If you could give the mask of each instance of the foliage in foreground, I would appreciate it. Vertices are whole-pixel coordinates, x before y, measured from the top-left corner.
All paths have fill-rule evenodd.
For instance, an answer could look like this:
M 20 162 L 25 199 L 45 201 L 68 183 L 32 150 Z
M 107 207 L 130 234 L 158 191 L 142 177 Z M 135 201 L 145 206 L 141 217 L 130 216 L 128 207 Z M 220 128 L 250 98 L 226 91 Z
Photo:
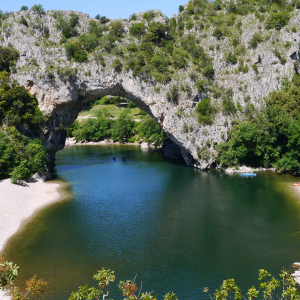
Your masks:
M 18 289 L 20 288 L 14 287 L 10 292 L 13 300 L 29 300 L 28 295 L 30 294 L 39 293 L 43 293 L 46 291 L 42 288 L 48 283 L 44 281 L 45 280 L 35 278 L 37 277 L 35 275 L 26 281 L 26 290 L 25 294 Z M 19 267 L 11 262 L 2 262 L 4 263 L 0 263 L 0 289 L 5 290 L 9 284 L 12 285 L 14 281 L 18 274 L 19 268 Z
M 283 269 L 279 275 L 281 279 L 277 279 L 264 269 L 260 269 L 258 278 L 259 282 L 259 288 L 252 287 L 248 289 L 246 296 L 242 295 L 241 289 L 236 284 L 234 279 L 230 279 L 224 280 L 220 288 L 216 290 L 212 296 L 209 292 L 209 287 L 204 287 L 203 292 L 207 293 L 211 300 L 222 300 L 233 299 L 237 300 L 246 299 L 250 300 L 255 299 L 261 294 L 262 298 L 266 300 L 271 300 L 275 299 L 284 300 L 299 300 L 300 296 L 296 286 L 297 282 L 291 274 Z M 103 268 L 92 277 L 98 283 L 98 287 L 91 287 L 87 285 L 80 286 L 76 292 L 72 292 L 68 300 L 97 300 L 104 299 L 109 296 L 109 285 L 115 281 L 114 271 Z M 142 292 L 142 288 L 138 287 L 135 280 L 130 280 L 120 281 L 118 285 L 124 300 L 157 300 L 157 297 L 153 295 L 153 292 Z M 45 292 L 43 288 L 48 283 L 41 279 L 37 279 L 35 275 L 32 278 L 26 281 L 26 294 L 24 295 L 20 292 L 18 288 L 14 287 L 10 292 L 14 300 L 30 300 L 26 297 L 31 293 L 41 293 Z M 13 283 L 18 274 L 19 267 L 10 262 L 0 263 L 0 289 L 5 290 L 9 284 L 13 287 Z M 164 295 L 164 300 L 178 300 L 178 297 L 172 292 Z

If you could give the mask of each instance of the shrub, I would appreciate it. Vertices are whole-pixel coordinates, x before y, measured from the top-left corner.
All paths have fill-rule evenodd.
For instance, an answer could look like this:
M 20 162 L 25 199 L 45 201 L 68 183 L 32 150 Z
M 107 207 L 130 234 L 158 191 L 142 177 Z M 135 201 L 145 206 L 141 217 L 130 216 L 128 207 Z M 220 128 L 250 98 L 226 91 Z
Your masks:
M 236 113 L 236 110 L 235 105 L 232 98 L 230 97 L 225 97 L 224 99 L 223 97 L 222 104 L 222 110 L 224 114 L 228 115 Z
M 259 33 L 255 33 L 252 37 L 249 42 L 249 45 L 254 49 L 256 49 L 259 43 L 263 42 L 263 38 L 261 34 Z
M 28 23 L 26 19 L 22 16 L 21 17 L 19 23 L 24 25 L 24 26 L 28 27 Z
M 103 36 L 103 31 L 106 31 L 107 29 L 108 28 L 104 25 L 99 25 L 98 22 L 97 22 L 93 20 L 92 19 L 89 23 L 89 27 L 88 29 L 90 34 L 95 34 L 98 38 Z
M 199 93 L 206 92 L 206 87 L 207 89 L 208 82 L 204 80 L 198 80 L 196 84 L 197 89 Z
M 164 24 L 160 22 L 156 22 L 152 21 L 149 26 L 148 31 L 144 36 L 143 41 L 147 43 L 147 42 L 151 42 L 157 45 L 159 45 L 166 37 L 166 33 L 168 30 L 169 29 L 167 24 Z
M 290 19 L 289 13 L 285 11 L 281 11 L 277 13 L 274 13 L 274 12 L 270 14 L 269 18 L 266 23 L 266 29 L 271 29 L 276 28 L 274 29 L 279 30 L 282 28 L 287 25 Z
M 217 26 L 214 30 L 212 35 L 218 39 L 219 40 L 228 33 L 227 32 L 227 31 L 225 27 L 221 26 Z
M 172 63 L 175 69 L 184 69 L 187 65 L 187 63 L 188 53 L 182 49 L 176 49 L 173 54 Z
M 144 13 L 143 15 L 143 19 L 147 20 L 148 22 L 153 20 L 154 19 L 156 15 L 154 11 L 150 10 L 150 11 Z
M 135 103 L 133 101 L 129 100 L 128 105 L 127 107 L 131 109 L 132 108 L 136 108 L 137 107 Z
M 213 65 L 212 63 L 208 63 L 203 69 L 203 74 L 207 79 L 212 80 L 214 79 L 214 70 Z
M 179 91 L 178 87 L 174 85 L 175 86 L 172 86 L 170 90 L 167 94 L 167 98 L 169 102 L 172 102 L 176 104 L 178 103 L 179 95 Z
M 179 5 L 179 12 L 183 12 L 184 10 L 184 6 L 183 5 Z
M 209 98 L 204 98 L 198 104 L 196 108 L 196 112 L 198 113 L 198 120 L 200 124 L 205 124 L 209 125 L 213 123 L 212 119 L 212 115 L 213 111 L 211 104 L 211 99 Z
M 19 59 L 20 55 L 18 51 L 16 49 L 8 47 L 4 47 L 0 46 L 0 72 L 7 71 L 5 72 L 9 72 L 11 67 L 12 68 L 15 64 L 18 59 Z
M 130 29 L 130 34 L 137 37 L 140 37 L 145 34 L 146 30 L 146 28 L 144 24 L 145 23 L 136 23 L 132 25 Z
M 110 33 L 116 37 L 121 38 L 123 37 L 124 29 L 123 25 L 121 21 L 112 21 L 109 26 L 109 29 Z
M 59 68 L 57 71 L 58 74 L 61 80 L 65 82 L 69 81 L 73 79 L 75 79 L 75 78 L 77 71 L 76 69 L 72 69 L 69 67 L 68 67 L 61 69 Z
M 141 122 L 140 121 L 136 127 L 136 128 L 138 135 L 138 137 L 148 143 L 153 143 L 158 144 L 162 142 L 166 137 L 165 133 L 163 131 L 160 127 L 158 123 L 149 115 L 146 112 L 142 111 L 140 112 L 144 112 L 144 116 Z
M 27 11 L 28 10 L 28 6 L 22 6 L 20 10 L 23 11 Z
M 105 35 L 99 39 L 99 44 L 102 48 L 104 50 L 109 53 L 111 53 L 111 52 L 116 45 L 115 43 L 117 39 L 114 35 L 111 34 Z
M 222 2 L 219 0 L 215 0 L 213 3 L 213 9 L 217 11 L 220 10 L 222 10 Z
M 236 64 L 238 61 L 236 54 L 231 52 L 228 52 L 226 55 L 226 61 L 227 63 Z
M 81 44 L 86 51 L 90 52 L 94 51 L 97 46 L 98 46 L 99 42 L 98 38 L 96 34 L 84 34 L 79 37 L 79 39 Z
M 256 74 L 258 74 L 258 68 L 257 64 L 253 64 L 252 67 Z
M 44 11 L 43 10 L 43 6 L 40 4 L 36 4 L 32 6 L 31 9 L 32 10 L 38 12 Z
M 122 63 L 119 59 L 115 59 L 113 62 L 112 66 L 117 73 L 120 73 L 121 72 L 123 67 Z
M 71 43 L 69 43 L 65 45 L 66 53 L 69 60 L 72 58 L 77 62 L 85 62 L 88 60 L 86 51 L 80 43 L 76 41 L 77 42 Z
M 78 35 L 78 33 L 75 27 L 76 27 L 79 22 L 79 17 L 73 13 L 71 13 L 71 16 L 69 20 L 68 21 L 62 17 L 59 17 L 57 20 L 56 27 L 63 32 L 62 33 L 62 34 L 65 39 L 67 39 Z
M 98 14 L 95 16 L 96 17 L 94 18 L 99 20 L 101 24 L 104 24 L 110 21 L 110 19 L 109 19 L 105 16 L 101 16 Z
M 125 109 L 121 114 L 119 118 L 112 124 L 112 131 L 111 129 L 112 134 L 111 136 L 114 141 L 122 142 L 126 142 L 129 139 L 134 136 L 134 123 L 129 114 L 130 110 L 129 109 Z
M 234 1 L 231 0 L 228 4 L 227 7 L 227 12 L 230 13 L 237 13 L 238 9 L 238 8 Z

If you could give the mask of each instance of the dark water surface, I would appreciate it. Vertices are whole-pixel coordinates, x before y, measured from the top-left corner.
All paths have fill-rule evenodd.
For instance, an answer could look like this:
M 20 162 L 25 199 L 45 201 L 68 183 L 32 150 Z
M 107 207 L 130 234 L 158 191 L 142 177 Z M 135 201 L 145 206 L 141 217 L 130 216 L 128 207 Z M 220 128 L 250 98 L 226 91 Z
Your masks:
M 50 282 L 45 295 L 36 299 L 66 299 L 80 284 L 93 284 L 92 275 L 103 266 L 114 270 L 118 280 L 131 279 L 137 274 L 137 282 L 143 282 L 143 291 L 153 291 L 160 296 L 169 291 L 173 291 L 182 299 L 208 299 L 202 290 L 205 285 L 213 289 L 219 287 L 223 279 L 232 278 L 244 289 L 257 283 L 258 268 L 264 268 L 277 275 L 282 267 L 289 268 L 293 262 L 300 260 L 300 206 L 296 197 L 286 189 L 294 179 L 289 176 L 279 176 L 271 172 L 261 173 L 255 178 L 242 178 L 238 175 L 230 176 L 217 171 L 204 172 L 177 164 L 166 162 L 160 153 L 152 153 L 133 146 L 76 146 L 66 148 L 57 154 L 57 173 L 60 178 L 69 182 L 73 197 L 44 209 L 14 237 L 6 248 L 4 258 L 13 261 L 21 266 L 20 281 L 35 274 Z M 110 297 L 122 300 L 121 294 L 112 292 Z M 117 161 L 113 162 L 111 156 L 117 157 Z M 126 157 L 126 162 L 121 162 L 121 157 Z

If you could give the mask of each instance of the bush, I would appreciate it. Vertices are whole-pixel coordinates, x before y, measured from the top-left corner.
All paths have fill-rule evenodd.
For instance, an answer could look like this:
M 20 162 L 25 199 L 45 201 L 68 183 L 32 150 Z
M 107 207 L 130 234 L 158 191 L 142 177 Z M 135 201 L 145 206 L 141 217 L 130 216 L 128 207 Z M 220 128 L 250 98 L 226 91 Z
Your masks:
M 293 122 L 291 116 L 288 115 L 284 109 L 276 107 L 272 102 L 268 102 L 266 107 L 253 121 L 242 122 L 232 128 L 230 135 L 229 141 L 218 146 L 219 156 L 218 161 L 224 166 L 232 166 L 244 164 L 252 167 L 262 166 L 267 167 L 276 166 L 280 169 L 288 168 L 293 165 L 295 166 L 295 161 L 300 159 L 294 151 L 297 147 L 298 139 L 296 143 L 294 137 L 299 135 L 297 121 Z
M 132 108 L 136 108 L 137 107 L 135 103 L 133 101 L 129 100 L 127 108 L 128 107 L 130 110 Z
M 249 40 L 249 45 L 254 49 L 256 49 L 259 43 L 263 42 L 263 38 L 261 34 L 259 33 L 255 33 L 252 37 L 250 41 Z
M 187 67 L 187 63 L 188 53 L 182 49 L 176 49 L 173 54 L 172 61 L 173 67 L 176 69 L 185 69 L 183 68 Z
M 72 58 L 77 62 L 85 62 L 88 60 L 86 51 L 83 49 L 83 45 L 77 41 L 73 43 L 69 43 L 65 45 L 66 52 L 67 58 L 70 60 Z
M 238 61 L 237 56 L 235 53 L 229 52 L 226 54 L 226 62 L 229 63 L 233 64 L 237 64 Z
M 236 110 L 235 105 L 232 98 L 230 97 L 225 97 L 224 99 L 223 97 L 222 104 L 222 110 L 224 114 L 228 115 L 236 113 Z
M 146 42 L 151 42 L 157 45 L 160 45 L 162 41 L 166 39 L 166 33 L 168 30 L 169 29 L 167 24 L 164 24 L 160 22 L 156 22 L 152 21 L 149 26 L 148 31 L 144 36 L 143 41 Z
M 153 20 L 155 18 L 156 14 L 154 11 L 150 10 L 150 11 L 144 13 L 143 15 L 143 19 L 147 20 L 148 22 Z
M 139 139 L 143 139 L 145 142 L 149 143 L 160 144 L 166 137 L 166 136 L 163 131 L 158 124 L 151 116 L 146 113 L 144 119 L 143 117 L 142 121 L 137 124 L 136 128 L 138 135 Z
M 88 29 L 90 34 L 94 34 L 95 35 L 99 38 L 102 37 L 103 33 L 103 31 L 106 31 L 107 30 L 107 26 L 103 25 L 99 25 L 98 22 L 97 22 L 93 20 L 92 19 L 89 23 L 89 27 Z
M 131 26 L 130 30 L 130 34 L 137 37 L 140 37 L 145 34 L 146 30 L 146 28 L 144 24 L 145 23 L 135 23 Z
M 63 17 L 58 17 L 56 25 L 57 29 L 61 30 L 63 35 L 64 39 L 68 39 L 70 38 L 78 35 L 78 33 L 75 27 L 76 27 L 79 22 L 79 17 L 76 15 L 72 13 L 71 12 L 71 16 L 69 20 L 64 19 Z
M 196 108 L 196 112 L 198 113 L 198 120 L 200 124 L 205 124 L 210 125 L 214 122 L 212 120 L 212 116 L 213 110 L 211 104 L 211 99 L 209 98 L 204 98 L 198 104 Z
M 28 6 L 22 6 L 20 10 L 23 11 L 27 11 L 28 10 Z
M 5 72 L 10 72 L 10 68 L 14 66 L 17 60 L 19 59 L 20 55 L 18 51 L 13 48 L 8 47 L 4 47 L 0 46 L 0 72 L 7 71 Z
M 123 25 L 121 21 L 112 21 L 109 26 L 109 29 L 110 33 L 116 37 L 121 38 L 123 37 L 124 29 Z
M 112 66 L 117 73 L 120 73 L 121 72 L 123 67 L 122 63 L 119 59 L 115 59 L 113 62 Z
M 94 17 L 99 20 L 101 24 L 104 24 L 110 21 L 110 19 L 105 16 L 101 16 L 98 14 Z
M 26 137 L 21 135 L 19 131 L 14 127 L 8 127 L 6 130 L 0 129 L 0 178 L 2 179 L 7 177 L 11 174 L 12 182 L 14 183 L 18 183 L 22 180 L 29 179 L 33 174 L 37 172 L 42 173 L 45 167 L 46 162 L 48 156 L 45 151 L 40 140 L 31 140 Z
M 219 40 L 223 37 L 226 36 L 227 32 L 226 28 L 222 26 L 219 26 L 215 28 L 212 35 L 215 37 Z
M 177 104 L 179 99 L 179 90 L 177 86 L 172 86 L 170 90 L 167 94 L 167 99 L 169 102 L 173 102 L 173 103 Z
M 276 28 L 274 29 L 279 30 L 282 28 L 287 25 L 290 19 L 289 13 L 285 11 L 281 11 L 277 13 L 274 13 L 274 12 L 270 14 L 269 18 L 266 23 L 266 29 L 271 29 Z
M 111 136 L 114 141 L 117 141 L 122 143 L 127 141 L 134 136 L 134 122 L 129 115 L 130 111 L 129 109 L 125 109 L 121 114 L 119 118 L 113 123 L 112 128 L 112 134 Z
M 38 12 L 44 11 L 43 10 L 43 6 L 40 4 L 35 4 L 37 5 L 33 5 L 31 8 L 31 10 Z
M 28 27 L 28 23 L 26 19 L 22 16 L 21 17 L 19 23 L 24 25 L 24 26 Z
M 89 119 L 78 124 L 76 123 L 74 124 L 74 128 L 71 128 L 69 134 L 74 136 L 75 140 L 78 141 L 86 140 L 89 141 L 100 141 L 102 140 L 111 138 L 111 133 L 112 121 L 108 118 L 106 118 L 100 114 L 99 115 L 101 116 L 96 119 Z
M 96 34 L 92 34 L 86 35 L 88 34 L 84 34 L 79 37 L 80 42 L 83 47 L 87 52 L 91 52 L 95 50 L 99 43 L 98 38 Z
M 199 93 L 206 92 L 207 86 L 208 86 L 208 82 L 204 80 L 198 80 L 196 84 L 197 89 Z

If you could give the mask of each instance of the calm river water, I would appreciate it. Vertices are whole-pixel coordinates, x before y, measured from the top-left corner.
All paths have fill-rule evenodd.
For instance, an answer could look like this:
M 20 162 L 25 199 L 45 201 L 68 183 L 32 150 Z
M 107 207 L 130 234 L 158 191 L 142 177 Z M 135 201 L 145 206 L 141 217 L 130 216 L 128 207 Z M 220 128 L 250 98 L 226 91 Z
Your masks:
M 258 268 L 265 268 L 276 275 L 284 267 L 289 269 L 292 263 L 300 260 L 300 204 L 289 183 L 296 180 L 289 176 L 279 176 L 271 172 L 260 173 L 256 178 L 242 178 L 238 175 L 230 176 L 217 171 L 202 171 L 166 161 L 160 153 L 151 153 L 134 146 L 76 146 L 66 148 L 57 154 L 57 176 L 70 184 L 72 198 L 53 205 L 38 213 L 10 242 L 5 250 L 4 258 L 21 266 L 19 281 L 36 274 L 49 282 L 46 294 L 35 299 L 66 300 L 72 291 L 76 290 L 79 285 L 94 283 L 92 275 L 103 266 L 114 270 L 117 279 L 111 290 L 111 298 L 122 299 L 116 285 L 119 280 L 133 279 L 137 273 L 137 283 L 143 282 L 143 291 L 153 291 L 160 296 L 172 290 L 182 299 L 209 299 L 201 290 L 206 286 L 214 289 L 220 286 L 223 279 L 234 278 L 243 290 L 257 283 Z M 118 158 L 116 162 L 112 161 L 111 156 Z M 120 160 L 125 156 L 126 162 Z

